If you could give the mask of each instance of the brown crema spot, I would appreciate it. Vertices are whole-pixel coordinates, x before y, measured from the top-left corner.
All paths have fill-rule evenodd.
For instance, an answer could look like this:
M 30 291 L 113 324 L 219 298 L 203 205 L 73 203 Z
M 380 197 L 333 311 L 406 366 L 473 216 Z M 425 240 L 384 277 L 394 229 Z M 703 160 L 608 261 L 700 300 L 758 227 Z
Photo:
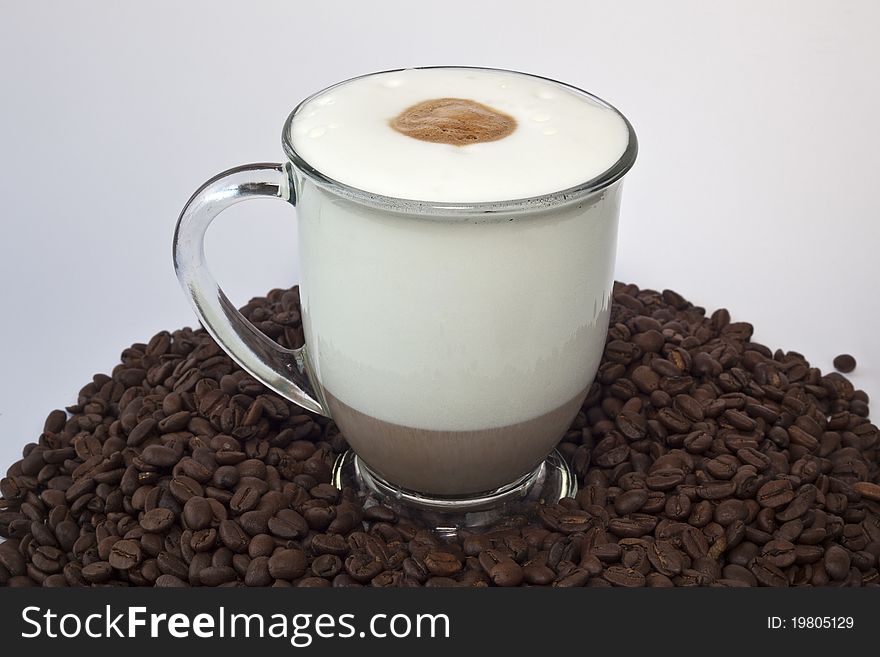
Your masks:
M 420 102 L 406 109 L 390 121 L 391 127 L 402 134 L 419 140 L 460 146 L 495 141 L 505 138 L 517 128 L 517 122 L 513 117 L 473 100 L 456 98 L 441 98 Z

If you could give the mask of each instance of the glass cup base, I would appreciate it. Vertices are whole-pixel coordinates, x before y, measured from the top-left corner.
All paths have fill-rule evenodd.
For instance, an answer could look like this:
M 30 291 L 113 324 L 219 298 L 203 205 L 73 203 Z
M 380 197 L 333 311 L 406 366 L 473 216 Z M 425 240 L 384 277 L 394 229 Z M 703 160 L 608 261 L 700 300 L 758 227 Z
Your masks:
M 333 469 L 333 484 L 338 488 L 350 487 L 356 492 L 366 508 L 381 504 L 394 510 L 400 518 L 431 529 L 439 534 L 449 536 L 457 534 L 461 530 L 478 531 L 503 522 L 516 516 L 532 516 L 541 505 L 554 504 L 564 497 L 573 497 L 577 491 L 577 482 L 568 465 L 556 449 L 533 471 L 510 484 L 475 496 L 459 497 L 434 497 L 399 488 L 387 482 L 368 468 L 351 449 L 338 457 Z

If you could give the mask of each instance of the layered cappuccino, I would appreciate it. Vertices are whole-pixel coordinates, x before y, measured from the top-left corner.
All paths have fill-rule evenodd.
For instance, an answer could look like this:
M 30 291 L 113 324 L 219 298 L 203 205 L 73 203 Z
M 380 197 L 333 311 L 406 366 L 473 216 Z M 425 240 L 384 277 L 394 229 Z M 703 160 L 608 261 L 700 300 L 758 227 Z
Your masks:
M 553 448 L 576 415 L 598 366 L 608 322 L 620 192 L 619 180 L 590 195 L 525 203 L 515 210 L 448 215 L 407 205 L 407 201 L 460 204 L 526 199 L 561 192 L 602 175 L 618 162 L 628 147 L 628 125 L 616 111 L 565 85 L 521 74 L 491 70 L 446 68 L 407 70 L 368 76 L 337 85 L 305 101 L 293 116 L 288 137 L 297 156 L 330 183 L 302 173 L 296 177 L 302 303 L 308 371 L 322 403 L 364 463 L 387 482 L 406 489 L 437 496 L 472 495 L 504 486 L 531 472 Z M 339 194 L 335 182 L 366 193 L 363 199 Z M 385 200 L 369 201 L 370 194 L 403 199 L 396 207 Z

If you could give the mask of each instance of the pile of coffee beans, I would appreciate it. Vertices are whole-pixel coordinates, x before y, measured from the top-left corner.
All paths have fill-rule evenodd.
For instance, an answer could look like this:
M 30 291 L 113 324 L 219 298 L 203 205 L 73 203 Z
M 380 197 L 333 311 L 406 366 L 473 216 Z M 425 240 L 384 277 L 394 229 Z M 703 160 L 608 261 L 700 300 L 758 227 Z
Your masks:
M 391 508 L 365 505 L 350 491 L 331 486 L 331 465 L 347 444 L 331 421 L 308 413 L 266 389 L 234 364 L 202 329 L 165 332 L 127 349 L 110 376 L 100 374 L 83 387 L 74 406 L 50 412 L 38 442 L 27 445 L 0 485 L 0 584 L 11 586 L 501 586 L 877 586 L 880 549 L 879 429 L 868 420 L 868 398 L 839 373 L 823 374 L 797 353 L 771 350 L 751 340 L 752 325 L 733 321 L 724 308 L 709 315 L 677 294 L 617 284 L 604 359 L 581 411 L 559 445 L 579 478 L 578 497 L 513 517 L 486 531 L 445 539 L 398 517 Z M 267 335 L 290 348 L 303 343 L 297 288 L 252 300 L 242 312 Z

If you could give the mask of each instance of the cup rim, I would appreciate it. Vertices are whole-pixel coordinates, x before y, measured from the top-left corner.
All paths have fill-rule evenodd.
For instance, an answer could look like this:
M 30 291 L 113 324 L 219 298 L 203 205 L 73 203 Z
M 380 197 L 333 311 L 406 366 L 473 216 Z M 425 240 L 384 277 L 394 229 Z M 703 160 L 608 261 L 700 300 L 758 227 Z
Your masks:
M 382 209 L 415 214 L 446 216 L 505 214 L 535 211 L 581 200 L 606 188 L 621 179 L 632 168 L 638 153 L 638 142 L 633 126 L 622 112 L 606 101 L 580 88 L 551 78 L 509 69 L 472 66 L 423 66 L 377 71 L 357 76 L 338 82 L 312 94 L 300 102 L 290 113 L 284 123 L 282 131 L 282 144 L 286 155 L 296 169 L 316 183 L 347 199 Z M 292 124 L 295 116 L 303 106 L 314 98 L 341 85 L 364 78 L 387 73 L 393 73 L 414 69 L 457 69 L 490 71 L 522 75 L 558 84 L 616 113 L 626 124 L 628 135 L 627 147 L 615 163 L 597 176 L 565 189 L 536 196 L 494 201 L 464 202 L 450 202 L 408 199 L 375 193 L 338 181 L 314 167 L 299 154 L 293 146 L 291 135 Z

